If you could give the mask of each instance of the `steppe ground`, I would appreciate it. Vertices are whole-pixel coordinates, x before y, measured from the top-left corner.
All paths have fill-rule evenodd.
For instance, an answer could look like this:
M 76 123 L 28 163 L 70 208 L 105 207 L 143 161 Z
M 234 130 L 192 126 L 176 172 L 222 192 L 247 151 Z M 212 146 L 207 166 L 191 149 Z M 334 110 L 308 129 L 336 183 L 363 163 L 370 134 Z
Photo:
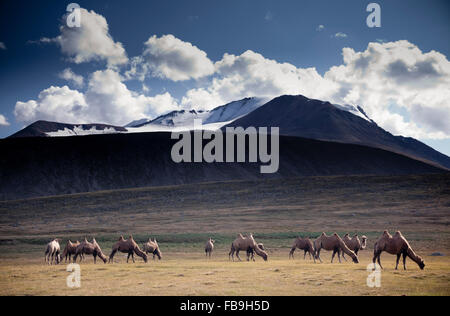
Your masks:
M 366 176 L 313 177 L 278 180 L 211 183 L 166 187 L 133 189 L 0 202 L 0 295 L 263 295 L 450 295 L 450 175 L 397 176 L 388 177 Z M 81 264 L 81 288 L 71 289 L 66 286 L 66 265 L 48 266 L 44 264 L 45 243 L 56 237 L 66 240 L 95 237 L 108 256 L 112 245 L 119 236 L 130 234 L 141 244 L 150 237 L 157 237 L 163 253 L 163 259 L 145 264 L 138 257 L 135 264 L 127 264 L 124 255 L 117 255 L 115 264 L 92 263 L 92 258 Z M 289 249 L 296 235 L 317 237 L 322 231 L 365 235 L 369 238 L 368 249 L 360 252 L 360 264 L 330 262 L 330 253 L 322 252 L 323 264 L 314 263 L 297 250 L 295 260 L 288 260 Z M 395 256 L 382 254 L 382 263 L 385 268 L 381 275 L 381 288 L 370 288 L 365 284 L 369 273 L 366 269 L 371 259 L 374 240 L 386 229 L 393 233 L 400 229 L 417 253 L 425 259 L 426 267 L 424 271 L 419 270 L 416 264 L 408 259 L 407 263 L 408 271 L 394 270 Z M 258 242 L 263 242 L 269 250 L 269 260 L 265 263 L 258 256 L 255 262 L 228 262 L 228 252 L 230 244 L 238 232 L 253 233 Z M 217 241 L 212 260 L 206 260 L 203 251 L 205 240 L 211 236 Z M 430 256 L 437 251 L 445 256 Z

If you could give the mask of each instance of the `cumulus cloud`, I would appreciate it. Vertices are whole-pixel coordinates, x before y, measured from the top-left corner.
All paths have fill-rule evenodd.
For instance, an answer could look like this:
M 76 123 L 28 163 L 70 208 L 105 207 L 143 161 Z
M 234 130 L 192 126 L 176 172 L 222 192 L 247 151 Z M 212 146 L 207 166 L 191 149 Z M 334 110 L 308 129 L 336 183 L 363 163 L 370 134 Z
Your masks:
M 1 114 L 0 115 L 0 126 L 9 126 L 10 124 L 7 120 L 5 116 Z
M 348 35 L 342 32 L 339 32 L 335 34 L 334 37 L 337 38 L 346 38 L 347 36 Z
M 323 25 L 318 25 L 316 29 L 316 31 L 320 31 L 319 32 L 325 29 L 325 26 Z
M 87 89 L 85 93 L 73 90 L 66 86 L 60 87 L 53 86 L 42 91 L 36 100 L 32 100 L 25 102 L 16 102 L 14 113 L 17 120 L 28 123 L 38 120 L 45 120 L 74 123 L 107 123 L 117 125 L 123 125 L 139 117 L 156 116 L 178 108 L 178 102 L 167 92 L 156 96 L 148 97 L 129 90 L 123 82 L 119 73 L 111 69 L 94 72 L 90 77 Z
M 70 57 L 70 60 L 78 64 L 80 63 L 99 60 L 105 60 L 109 66 L 114 66 L 127 63 L 128 59 L 125 50 L 120 42 L 115 42 L 109 33 L 109 27 L 105 18 L 91 10 L 91 11 L 81 8 L 81 27 L 68 27 L 64 22 L 60 27 L 60 35 L 53 39 L 43 38 L 39 41 L 47 43 L 50 42 L 56 42 L 60 46 L 63 53 Z
M 343 103 L 361 104 L 372 118 L 383 127 L 396 134 L 407 135 L 420 138 L 450 138 L 450 105 L 448 101 L 450 97 L 450 64 L 446 57 L 440 53 L 435 51 L 424 53 L 415 45 L 407 41 L 399 41 L 386 43 L 370 43 L 365 51 L 356 52 L 351 48 L 343 48 L 344 65 L 333 67 L 325 74 L 324 78 L 337 84 L 339 88 L 337 92 L 330 95 L 330 99 Z M 408 115 L 402 115 L 390 108 L 393 104 L 401 109 Z
M 162 78 L 169 79 L 175 81 L 182 81 L 192 79 L 198 79 L 210 75 L 214 73 L 214 65 L 205 52 L 188 42 L 184 42 L 170 34 L 158 38 L 155 34 L 144 43 L 145 48 L 143 54 L 132 59 L 131 68 L 127 73 L 127 77 L 138 77 L 141 81 L 148 74 Z
M 84 78 L 80 75 L 75 74 L 70 68 L 67 68 L 62 71 L 62 72 L 58 74 L 59 77 L 63 79 L 71 82 L 77 87 L 82 87 L 84 83 Z
M 182 104 L 187 107 L 189 106 L 207 109 L 235 100 L 250 96 L 277 96 L 283 94 L 303 94 L 317 98 L 325 97 L 325 93 L 333 89 L 333 84 L 323 79 L 317 72 L 315 68 L 298 68 L 291 64 L 287 63 L 279 63 L 274 60 L 268 59 L 261 55 L 249 50 L 238 56 L 230 54 L 225 54 L 222 59 L 215 64 L 217 76 L 213 78 L 209 86 L 189 90 L 186 95 L 182 100 Z
M 6 45 L 2 42 L 0 42 L 0 49 L 2 50 L 6 50 Z

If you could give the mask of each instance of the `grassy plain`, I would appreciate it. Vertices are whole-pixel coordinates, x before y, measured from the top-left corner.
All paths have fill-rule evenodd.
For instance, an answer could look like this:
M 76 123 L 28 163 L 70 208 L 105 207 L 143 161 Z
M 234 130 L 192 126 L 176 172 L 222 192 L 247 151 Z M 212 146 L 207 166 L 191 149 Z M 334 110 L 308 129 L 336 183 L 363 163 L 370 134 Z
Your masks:
M 110 191 L 14 201 L 0 201 L 0 295 L 297 295 L 450 295 L 450 175 L 445 175 L 383 177 L 373 176 L 318 177 L 285 180 L 243 181 Z M 50 238 L 77 239 L 95 236 L 107 256 L 117 236 L 131 234 L 140 244 L 149 237 L 157 237 L 163 253 L 163 261 L 144 263 L 138 258 L 135 264 L 126 264 L 124 256 L 119 256 L 114 265 L 92 264 L 92 257 L 82 267 L 82 285 L 80 289 L 68 289 L 64 280 L 69 274 L 65 265 L 47 266 L 43 264 L 43 251 Z M 322 231 L 367 234 L 370 248 L 360 253 L 360 264 L 346 263 L 330 265 L 330 253 L 323 253 L 324 264 L 314 264 L 298 253 L 295 260 L 288 260 L 288 253 L 295 235 L 317 237 Z M 426 268 L 422 272 L 413 262 L 407 261 L 408 271 L 393 271 L 395 256 L 381 255 L 384 266 L 381 288 L 372 289 L 366 286 L 366 266 L 371 260 L 373 241 L 386 229 L 392 231 L 401 230 L 418 254 L 424 257 Z M 269 249 L 269 262 L 229 262 L 227 254 L 231 241 L 238 232 L 253 232 L 257 241 L 263 242 Z M 217 239 L 213 260 L 205 260 L 203 250 L 204 243 L 209 236 Z M 436 251 L 447 255 L 440 257 L 430 256 Z

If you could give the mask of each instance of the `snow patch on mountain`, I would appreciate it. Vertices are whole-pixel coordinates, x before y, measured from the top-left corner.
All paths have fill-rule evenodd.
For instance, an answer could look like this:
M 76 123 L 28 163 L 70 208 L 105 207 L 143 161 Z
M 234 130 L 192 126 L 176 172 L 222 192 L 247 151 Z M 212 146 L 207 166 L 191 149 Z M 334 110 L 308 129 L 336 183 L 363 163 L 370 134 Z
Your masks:
M 53 132 L 49 132 L 45 133 L 47 136 L 52 137 L 57 137 L 78 136 L 90 135 L 101 134 L 110 134 L 121 133 L 121 131 L 119 131 L 111 127 L 109 127 L 102 129 L 97 129 L 93 127 L 89 129 L 85 129 L 81 126 L 74 126 L 73 130 L 67 127 L 62 130 L 55 131 Z

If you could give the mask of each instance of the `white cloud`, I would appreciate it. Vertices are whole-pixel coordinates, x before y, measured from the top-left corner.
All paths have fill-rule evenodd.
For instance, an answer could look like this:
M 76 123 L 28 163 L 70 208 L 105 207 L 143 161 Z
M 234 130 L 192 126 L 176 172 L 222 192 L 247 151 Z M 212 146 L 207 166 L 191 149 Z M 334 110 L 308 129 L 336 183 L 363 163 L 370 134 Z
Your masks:
M 106 60 L 109 66 L 113 66 L 127 63 L 128 59 L 125 50 L 120 42 L 115 42 L 109 33 L 109 29 L 107 21 L 103 16 L 91 11 L 81 8 L 81 27 L 67 27 L 64 22 L 60 27 L 61 34 L 54 39 L 42 38 L 40 42 L 55 42 L 59 44 L 63 53 L 69 56 L 72 61 L 78 64 L 80 63 L 98 60 Z M 65 22 L 65 17 L 62 18 Z
M 279 63 L 275 60 L 267 59 L 263 56 L 250 50 L 249 50 L 238 56 L 229 54 L 225 54 L 222 59 L 215 64 L 217 76 L 213 78 L 209 86 L 190 90 L 182 100 L 182 104 L 187 107 L 195 107 L 207 109 L 235 100 L 250 96 L 277 96 L 283 94 L 304 94 L 308 96 L 318 98 L 325 97 L 324 92 L 328 92 L 333 89 L 332 84 L 323 79 L 317 72 L 315 68 L 298 68 L 291 64 L 287 63 Z
M 84 78 L 80 75 L 75 74 L 70 68 L 67 68 L 57 75 L 61 78 L 68 81 L 73 82 L 73 84 L 77 87 L 82 87 L 84 83 Z
M 111 69 L 96 71 L 90 77 L 87 90 L 84 94 L 76 90 L 71 90 L 68 86 L 58 87 L 51 87 L 42 91 L 36 100 L 31 100 L 27 102 L 17 102 L 14 113 L 17 120 L 28 123 L 38 120 L 45 120 L 74 123 L 107 123 L 117 125 L 123 125 L 137 118 L 143 117 L 156 116 L 178 108 L 178 102 L 167 92 L 156 96 L 148 97 L 134 92 L 128 89 L 117 72 Z
M 271 11 L 267 11 L 264 18 L 266 21 L 272 21 L 273 19 L 273 13 Z
M 11 124 L 7 121 L 6 117 L 1 114 L 0 115 L 0 126 L 8 126 Z
M 132 59 L 131 68 L 127 73 L 127 77 L 137 77 L 142 81 L 146 74 L 151 73 L 151 75 L 176 81 L 182 81 L 192 79 L 198 79 L 213 74 L 214 70 L 214 65 L 208 57 L 206 53 L 190 43 L 181 40 L 169 34 L 159 38 L 155 35 L 151 37 L 144 43 L 145 47 L 142 56 L 138 56 Z
M 334 37 L 339 38 L 346 38 L 347 36 L 348 35 L 342 32 L 339 32 L 335 34 Z
M 0 42 L 0 49 L 2 50 L 6 50 L 7 49 L 5 44 L 2 42 Z
M 329 97 L 336 102 L 362 105 L 368 114 L 380 125 L 395 134 L 400 134 L 420 138 L 450 138 L 450 102 L 450 64 L 445 56 L 435 51 L 424 53 L 415 45 L 407 41 L 399 41 L 386 43 L 370 43 L 364 52 L 356 52 L 351 48 L 343 48 L 344 65 L 333 67 L 324 75 L 326 80 L 333 82 L 339 86 L 339 90 Z M 392 105 L 399 107 L 401 111 L 392 110 Z
M 323 25 L 318 25 L 316 29 L 316 31 L 320 31 L 319 32 L 325 29 L 325 26 Z

